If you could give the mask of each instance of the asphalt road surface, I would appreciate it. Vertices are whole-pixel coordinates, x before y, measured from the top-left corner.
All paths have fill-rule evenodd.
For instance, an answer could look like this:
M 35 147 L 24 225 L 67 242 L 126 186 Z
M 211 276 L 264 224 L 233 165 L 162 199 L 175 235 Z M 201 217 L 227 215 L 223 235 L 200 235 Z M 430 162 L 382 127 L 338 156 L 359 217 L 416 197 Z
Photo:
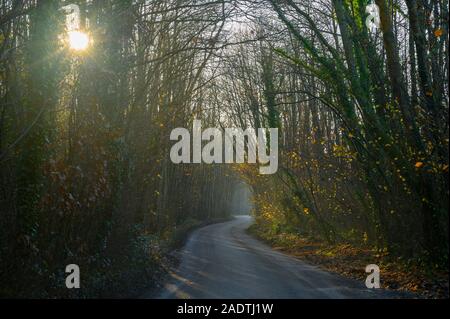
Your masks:
M 210 225 L 194 231 L 188 239 L 184 248 L 178 251 L 180 262 L 160 291 L 144 297 L 151 298 L 180 298 L 184 299 L 199 298 L 218 298 L 222 299 L 237 298 L 251 299 L 256 298 L 370 298 L 402 298 L 398 293 L 381 289 L 366 289 L 364 282 L 348 279 L 322 270 L 317 267 L 274 250 L 247 234 L 246 229 L 252 224 L 252 218 L 248 216 L 237 216 L 234 220 L 218 224 Z

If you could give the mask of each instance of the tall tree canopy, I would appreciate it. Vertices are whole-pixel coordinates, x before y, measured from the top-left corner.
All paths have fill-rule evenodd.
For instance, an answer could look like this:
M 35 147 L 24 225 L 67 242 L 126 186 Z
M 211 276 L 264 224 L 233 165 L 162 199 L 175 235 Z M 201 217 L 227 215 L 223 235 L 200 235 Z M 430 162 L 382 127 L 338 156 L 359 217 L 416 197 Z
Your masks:
M 439 266 L 448 264 L 448 131 L 448 1 L 428 0 L 375 0 L 380 12 L 380 29 L 369 30 L 366 25 L 368 0 L 275 1 L 197 0 L 73 0 L 80 9 L 80 31 L 90 38 L 87 47 L 77 51 L 67 39 L 66 13 L 61 8 L 69 2 L 50 0 L 0 0 L 0 295 L 28 295 L 33 290 L 50 296 L 69 293 L 56 284 L 63 278 L 65 265 L 75 261 L 91 272 L 92 295 L 106 294 L 101 283 L 116 280 L 108 272 L 112 267 L 120 274 L 129 262 L 147 268 L 149 261 L 157 263 L 159 252 L 187 225 L 229 216 L 234 190 L 244 180 L 251 188 L 257 225 L 270 233 L 285 231 L 333 243 L 342 242 L 374 247 L 390 254 Z M 193 119 L 201 119 L 206 127 L 279 128 L 279 171 L 273 175 L 259 175 L 257 165 L 173 164 L 170 160 L 170 131 L 177 127 L 192 127 Z

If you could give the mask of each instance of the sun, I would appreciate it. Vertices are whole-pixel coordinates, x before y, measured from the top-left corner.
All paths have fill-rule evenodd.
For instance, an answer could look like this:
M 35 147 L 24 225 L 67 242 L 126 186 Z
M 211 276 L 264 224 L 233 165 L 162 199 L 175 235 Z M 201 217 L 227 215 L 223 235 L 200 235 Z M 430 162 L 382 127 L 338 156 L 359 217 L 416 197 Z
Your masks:
M 71 48 L 77 51 L 81 51 L 87 49 L 88 45 L 89 47 L 90 40 L 89 36 L 85 33 L 80 31 L 69 31 L 68 36 L 69 44 Z

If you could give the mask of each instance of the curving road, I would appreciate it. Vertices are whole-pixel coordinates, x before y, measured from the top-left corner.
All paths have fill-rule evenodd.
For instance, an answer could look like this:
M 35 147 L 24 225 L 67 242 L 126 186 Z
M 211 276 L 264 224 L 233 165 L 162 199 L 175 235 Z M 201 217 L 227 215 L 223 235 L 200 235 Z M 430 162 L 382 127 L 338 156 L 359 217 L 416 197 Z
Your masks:
M 145 297 L 168 298 L 219 298 L 223 299 L 236 298 L 338 298 L 399 298 L 399 294 L 384 290 L 370 290 L 365 287 L 364 283 L 342 277 L 336 274 L 332 274 L 294 258 L 273 250 L 268 246 L 246 234 L 246 230 L 252 222 L 252 218 L 248 216 L 238 216 L 231 221 L 207 226 L 192 233 L 183 249 L 179 251 L 180 263 L 158 294 Z

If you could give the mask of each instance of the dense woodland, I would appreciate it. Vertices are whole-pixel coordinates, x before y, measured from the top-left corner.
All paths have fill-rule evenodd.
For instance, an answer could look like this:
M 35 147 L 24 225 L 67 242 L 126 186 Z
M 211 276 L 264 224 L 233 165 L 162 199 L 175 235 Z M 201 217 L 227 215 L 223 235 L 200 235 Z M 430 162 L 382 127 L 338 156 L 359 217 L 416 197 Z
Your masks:
M 380 29 L 368 30 L 366 24 L 368 0 L 275 1 L 271 0 L 73 0 L 81 8 L 81 29 L 92 39 L 85 50 L 73 50 L 67 41 L 66 15 L 60 8 L 69 2 L 50 0 L 0 0 L 0 296 L 50 297 L 81 293 L 91 296 L 111 296 L 136 280 L 153 280 L 169 243 L 191 226 L 232 215 L 232 199 L 243 180 L 252 190 L 256 226 L 269 233 L 287 232 L 329 243 L 343 242 L 372 248 L 431 267 L 448 267 L 448 191 L 448 108 L 448 0 L 376 0 L 381 18 Z M 169 157 L 171 129 L 192 126 L 193 119 L 201 119 L 206 127 L 279 128 L 279 169 L 275 175 L 260 175 L 256 164 L 172 164 Z M 72 292 L 64 288 L 65 266 L 72 263 L 80 265 L 87 289 Z

